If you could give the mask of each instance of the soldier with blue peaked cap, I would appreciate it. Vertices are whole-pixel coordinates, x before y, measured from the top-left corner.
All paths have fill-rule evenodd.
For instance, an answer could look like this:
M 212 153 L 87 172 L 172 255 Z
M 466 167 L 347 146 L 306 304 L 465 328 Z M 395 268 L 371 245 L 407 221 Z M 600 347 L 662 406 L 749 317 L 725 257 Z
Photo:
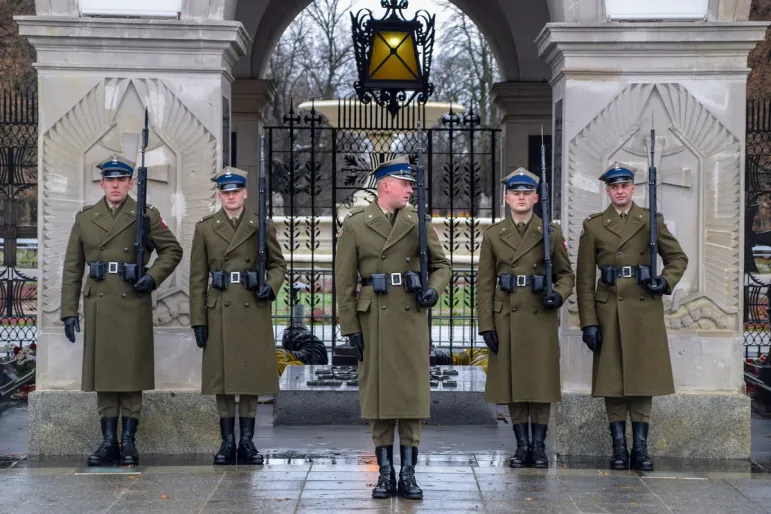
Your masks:
M 422 431 L 421 420 L 430 417 L 429 351 L 430 329 L 428 313 L 451 280 L 451 268 L 435 230 L 427 230 L 428 280 L 425 292 L 408 285 L 408 281 L 420 271 L 418 209 L 409 203 L 415 181 L 407 157 L 403 156 L 380 164 L 374 172 L 377 183 L 377 198 L 367 208 L 353 208 L 343 222 L 344 229 L 337 241 L 335 268 L 338 308 L 341 332 L 357 350 L 359 362 L 359 399 L 362 418 L 369 420 L 380 475 L 372 493 L 373 498 L 388 498 L 397 494 L 408 499 L 422 499 L 423 492 L 416 482 L 415 468 Z M 397 482 L 393 451 L 397 424 L 399 433 L 401 468 Z
M 630 468 L 645 471 L 653 471 L 653 464 L 648 454 L 647 442 L 653 396 L 674 394 L 674 387 L 669 348 L 664 320 L 663 295 L 671 294 L 686 270 L 688 259 L 680 245 L 665 223 L 663 215 L 657 214 L 657 249 L 665 267 L 657 277 L 656 270 L 650 270 L 650 212 L 633 201 L 635 191 L 634 170 L 616 161 L 599 178 L 605 185 L 610 204 L 603 212 L 592 214 L 584 221 L 578 249 L 576 290 L 578 307 L 584 342 L 593 353 L 592 397 L 604 397 L 612 444 L 610 469 L 622 470 Z M 626 417 L 631 419 L 633 439 L 631 456 L 626 448 Z M 639 277 L 656 276 L 655 281 Z M 601 278 L 597 282 L 597 270 Z
M 235 464 L 258 465 L 264 462 L 253 441 L 258 395 L 273 394 L 279 391 L 271 308 L 284 280 L 286 268 L 274 223 L 267 219 L 266 258 L 267 275 L 263 288 L 259 287 L 257 272 L 259 265 L 259 214 L 245 210 L 247 171 L 227 166 L 214 180 L 222 208 L 216 212 L 204 217 L 196 224 L 190 258 L 190 323 L 193 329 L 197 346 L 203 350 L 201 394 L 215 396 L 220 421 L 221 445 L 214 457 L 214 465 L 231 465 Z M 235 437 L 236 408 L 237 394 L 240 437 L 237 447 Z
M 547 235 L 543 233 L 543 220 L 532 211 L 538 198 L 539 177 L 520 166 L 500 181 L 505 185 L 506 216 L 503 220 L 490 226 L 484 231 L 478 266 L 478 289 L 477 302 L 478 330 L 489 350 L 489 356 L 485 398 L 488 402 L 508 405 L 518 448 L 508 464 L 515 468 L 547 468 L 549 464 L 545 449 L 545 439 L 552 403 L 561 401 L 560 382 L 558 316 L 559 308 L 572 293 L 574 278 L 564 238 L 559 225 L 551 224 Z M 550 294 L 545 293 L 544 239 L 550 237 L 553 290 Z
M 125 280 L 122 272 L 126 264 L 148 265 L 152 253 L 151 249 L 145 253 L 145 262 L 137 264 L 134 250 L 137 202 L 128 194 L 133 186 L 134 163 L 114 154 L 96 167 L 101 170 L 100 186 L 105 196 L 94 205 L 85 206 L 76 214 L 65 255 L 62 278 L 61 315 L 67 339 L 74 343 L 76 339 L 75 333 L 80 332 L 79 303 L 82 294 L 84 326 L 83 345 L 82 390 L 96 392 L 98 413 L 101 419 L 103 442 L 88 459 L 88 466 L 138 465 L 139 459 L 135 439 L 142 403 L 142 391 L 154 389 L 154 350 L 152 300 L 151 292 L 169 276 L 181 260 L 183 250 L 155 207 L 147 205 L 146 213 L 150 221 L 149 237 L 157 257 L 144 275 L 136 282 Z M 122 432 L 120 442 L 117 437 L 118 416 L 122 416 Z M 83 276 L 87 264 L 89 268 L 84 285 Z

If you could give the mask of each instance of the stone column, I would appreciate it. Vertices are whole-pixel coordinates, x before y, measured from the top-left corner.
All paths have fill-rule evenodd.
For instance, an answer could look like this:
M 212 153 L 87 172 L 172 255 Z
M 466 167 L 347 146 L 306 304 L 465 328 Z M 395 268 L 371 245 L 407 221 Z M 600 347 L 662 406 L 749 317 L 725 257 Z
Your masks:
M 140 425 L 140 446 L 143 452 L 164 453 L 208 451 L 218 443 L 213 398 L 200 396 L 201 356 L 189 326 L 188 293 L 189 258 L 195 222 L 217 208 L 213 177 L 222 166 L 223 141 L 230 133 L 223 134 L 223 106 L 231 95 L 231 67 L 249 46 L 249 38 L 239 22 L 204 20 L 192 21 L 131 19 L 77 18 L 77 8 L 69 17 L 41 16 L 18 17 L 21 32 L 37 48 L 39 99 L 39 176 L 40 245 L 37 392 L 30 397 L 30 455 L 87 454 L 98 440 L 98 424 L 94 394 L 79 393 L 81 382 L 82 339 L 73 345 L 66 341 L 59 318 L 60 282 L 64 250 L 76 212 L 84 205 L 92 204 L 102 198 L 96 164 L 116 152 L 139 162 L 137 147 L 145 109 L 149 111 L 150 133 L 146 157 L 148 169 L 148 203 L 156 205 L 186 251 L 177 271 L 154 292 L 156 390 L 145 394 L 145 407 Z
M 742 22 L 672 23 L 549 23 L 537 39 L 540 54 L 551 66 L 556 132 L 563 134 L 560 147 L 562 175 L 563 228 L 574 265 L 583 221 L 589 214 L 602 211 L 609 203 L 598 177 L 614 160 L 636 169 L 636 203 L 646 206 L 649 137 L 651 125 L 656 128 L 656 163 L 659 175 L 658 207 L 690 258 L 688 270 L 672 296 L 665 297 L 665 314 L 677 394 L 655 399 L 650 436 L 651 454 L 677 457 L 748 458 L 750 450 L 750 401 L 743 393 L 742 256 L 746 79 L 748 53 L 764 35 L 766 24 Z M 610 443 L 602 399 L 590 397 L 592 356 L 582 343 L 574 295 L 562 320 L 562 357 L 563 399 L 556 416 L 556 451 L 561 454 L 609 455 Z
M 540 136 L 542 128 L 544 135 L 552 135 L 552 88 L 547 82 L 518 82 L 512 81 L 495 84 L 492 90 L 492 98 L 501 113 L 499 122 L 502 133 L 502 158 L 501 177 L 520 166 L 530 169 L 529 140 L 530 136 Z M 553 207 L 554 217 L 559 218 L 559 202 L 553 200 Z M 540 175 L 540 168 L 530 170 Z M 552 199 L 559 192 L 553 188 Z
M 250 209 L 257 211 L 259 162 L 260 161 L 259 148 L 260 135 L 265 124 L 265 114 L 272 101 L 275 90 L 275 86 L 269 80 L 249 79 L 237 79 L 232 86 L 232 130 L 235 134 L 236 148 L 235 155 L 237 160 L 232 165 L 248 172 L 247 180 L 249 194 L 247 201 Z M 267 153 L 267 133 L 265 144 Z M 266 174 L 268 169 L 266 164 Z

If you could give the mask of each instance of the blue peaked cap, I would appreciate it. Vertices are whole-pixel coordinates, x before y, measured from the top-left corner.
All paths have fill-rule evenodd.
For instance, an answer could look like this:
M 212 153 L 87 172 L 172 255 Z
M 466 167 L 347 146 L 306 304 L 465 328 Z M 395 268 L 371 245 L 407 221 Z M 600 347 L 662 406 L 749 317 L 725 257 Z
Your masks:
M 226 167 L 221 175 L 217 176 L 215 180 L 217 187 L 220 191 L 228 191 L 240 189 L 246 187 L 246 172 L 236 168 Z
M 132 176 L 134 169 L 134 163 L 115 155 L 99 164 L 97 166 L 101 171 L 102 177 L 115 177 Z
M 536 175 L 522 167 L 519 167 L 501 180 L 501 182 L 505 185 L 506 189 L 513 190 L 537 190 L 540 180 Z
M 623 167 L 620 163 L 616 162 L 598 178 L 608 184 L 624 182 L 634 182 L 634 172 L 630 169 Z
M 390 176 L 414 182 L 416 181 L 415 177 L 413 176 L 409 161 L 405 155 L 392 160 L 384 162 L 377 167 L 374 173 L 376 181 L 385 177 Z

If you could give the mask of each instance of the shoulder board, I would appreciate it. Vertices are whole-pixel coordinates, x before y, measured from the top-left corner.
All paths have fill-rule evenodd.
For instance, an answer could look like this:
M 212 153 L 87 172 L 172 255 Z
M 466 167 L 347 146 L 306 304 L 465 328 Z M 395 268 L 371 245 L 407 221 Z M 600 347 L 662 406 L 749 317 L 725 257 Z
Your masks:
M 81 207 L 81 208 L 79 212 L 84 212 L 84 211 L 92 209 L 95 206 L 93 205 L 88 205 Z
M 550 225 L 550 232 L 554 232 L 559 229 L 561 228 L 559 224 L 555 222 L 551 222 Z
M 484 231 L 487 231 L 496 227 L 500 225 L 504 220 L 503 220 L 493 223 L 484 229 Z
M 346 217 L 350 217 L 356 214 L 358 214 L 364 212 L 366 209 L 362 207 L 352 208 L 347 214 Z
M 146 204 L 146 210 L 157 211 L 158 209 L 152 205 L 148 204 Z
M 214 216 L 214 213 L 207 215 L 201 218 L 199 222 L 203 222 L 204 221 L 210 219 Z
M 601 212 L 599 213 L 594 213 L 589 215 L 586 219 L 586 221 L 592 220 L 592 219 L 602 215 L 603 213 Z

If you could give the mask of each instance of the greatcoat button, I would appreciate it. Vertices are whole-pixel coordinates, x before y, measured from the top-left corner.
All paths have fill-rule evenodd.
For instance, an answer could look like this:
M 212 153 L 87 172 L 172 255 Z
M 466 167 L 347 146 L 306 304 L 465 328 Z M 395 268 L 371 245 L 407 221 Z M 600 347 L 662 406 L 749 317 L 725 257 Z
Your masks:
M 623 252 L 622 251 L 618 251 L 617 254 L 618 255 L 622 255 Z
M 126 293 L 122 293 L 121 296 L 122 298 L 126 298 Z
M 249 303 L 247 301 L 244 305 L 245 307 L 249 307 Z
M 100 250 L 104 251 L 102 250 L 105 250 L 105 248 L 106 247 L 102 246 L 101 245 Z
M 623 297 L 619 297 L 619 301 L 623 301 Z
M 410 306 L 405 306 L 405 310 L 408 311 L 410 310 Z
M 385 255 L 381 255 L 381 260 L 385 260 L 386 258 L 386 256 Z
M 644 297 L 642 295 L 640 298 L 641 301 L 644 301 Z
M 224 259 L 226 262 L 229 261 L 229 257 L 225 257 L 225 259 Z
M 246 259 L 247 264 L 249 261 L 250 263 L 250 259 L 248 256 Z
M 516 308 L 512 308 L 511 311 L 511 312 L 515 312 L 518 310 Z
M 123 251 L 126 252 L 128 252 L 128 248 L 126 247 L 124 247 Z
M 100 292 L 99 295 L 100 297 L 104 297 L 104 293 Z
M 385 310 L 388 308 L 386 307 L 388 306 L 385 305 L 381 306 L 382 311 L 383 310 Z
M 230 306 L 230 302 L 225 302 L 225 307 L 229 307 Z
M 410 262 L 411 260 L 411 258 L 410 257 L 406 257 L 406 262 Z

